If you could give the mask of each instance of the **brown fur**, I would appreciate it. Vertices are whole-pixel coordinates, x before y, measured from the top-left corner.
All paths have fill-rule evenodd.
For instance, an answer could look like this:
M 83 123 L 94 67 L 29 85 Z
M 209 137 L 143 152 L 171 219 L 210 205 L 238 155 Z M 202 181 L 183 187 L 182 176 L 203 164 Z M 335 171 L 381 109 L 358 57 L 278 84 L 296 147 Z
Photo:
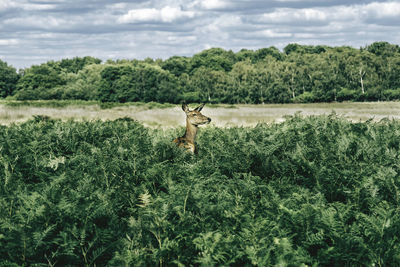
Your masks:
M 211 119 L 207 117 L 200 113 L 205 104 L 202 104 L 198 107 L 191 111 L 188 107 L 187 104 L 183 104 L 182 107 L 183 110 L 186 114 L 186 130 L 184 135 L 173 140 L 179 147 L 182 147 L 193 153 L 197 153 L 197 151 L 195 143 L 195 139 L 197 134 L 198 126 L 201 125 L 210 123 Z

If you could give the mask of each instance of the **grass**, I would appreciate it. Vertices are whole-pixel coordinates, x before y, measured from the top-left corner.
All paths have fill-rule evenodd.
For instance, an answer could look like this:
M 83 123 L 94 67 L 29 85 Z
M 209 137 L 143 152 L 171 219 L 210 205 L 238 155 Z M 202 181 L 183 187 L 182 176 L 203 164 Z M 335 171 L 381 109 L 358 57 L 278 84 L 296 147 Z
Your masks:
M 89 106 L 98 105 L 102 109 L 111 109 L 116 107 L 131 106 L 143 107 L 145 109 L 164 108 L 168 108 L 176 105 L 168 103 L 146 102 L 148 103 L 140 102 L 129 102 L 125 103 L 107 102 L 94 101 L 76 100 L 26 100 L 22 101 L 5 99 L 7 100 L 0 100 L 0 105 L 4 105 L 14 107 L 22 107 L 20 106 L 27 107 L 25 106 L 34 107 L 57 108 L 61 108 L 71 106 Z
M 0 100 L 0 105 L 3 105 L 11 107 L 47 107 L 58 108 L 70 106 L 80 106 L 95 105 L 99 103 L 96 101 L 73 100 L 28 100 L 22 101 L 14 100 L 10 100 L 6 99 L 8 100 Z
M 140 102 L 130 103 L 103 103 L 95 101 L 60 101 L 48 100 L 28 101 L 0 100 L 0 124 L 7 125 L 16 122 L 26 121 L 36 116 L 48 116 L 52 118 L 67 120 L 71 119 L 78 120 L 91 119 L 112 120 L 127 117 L 138 120 L 148 127 L 155 128 L 185 126 L 185 116 L 179 104 L 162 104 L 153 102 L 147 103 Z M 344 102 L 342 103 L 285 104 L 247 105 L 207 104 L 203 110 L 203 114 L 212 118 L 212 125 L 220 127 L 241 126 L 254 126 L 260 123 L 284 122 L 286 116 L 298 113 L 305 115 L 316 115 L 329 114 L 333 112 L 352 121 L 365 121 L 371 119 L 378 121 L 384 118 L 400 119 L 400 102 Z M 190 104 L 191 109 L 197 104 Z

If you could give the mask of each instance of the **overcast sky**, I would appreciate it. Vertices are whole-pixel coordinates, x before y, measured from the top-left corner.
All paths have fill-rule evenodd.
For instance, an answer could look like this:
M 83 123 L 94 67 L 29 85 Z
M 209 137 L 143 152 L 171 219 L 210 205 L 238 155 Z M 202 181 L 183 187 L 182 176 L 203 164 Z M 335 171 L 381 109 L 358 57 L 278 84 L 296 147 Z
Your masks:
M 348 45 L 358 48 L 376 41 L 385 41 L 395 44 L 400 44 L 400 1 L 310 0 L 303 1 L 291 0 L 254 1 L 242 0 L 141 0 L 134 1 L 102 0 L 0 0 L 0 59 L 17 68 L 23 68 L 53 60 L 76 57 L 91 56 L 104 60 L 111 59 L 143 59 L 147 57 L 165 59 L 173 55 L 190 56 L 210 47 L 219 47 L 232 50 L 236 52 L 243 48 L 252 49 L 273 46 L 281 49 L 290 43 L 295 43 L 315 45 L 320 44 L 335 46 Z

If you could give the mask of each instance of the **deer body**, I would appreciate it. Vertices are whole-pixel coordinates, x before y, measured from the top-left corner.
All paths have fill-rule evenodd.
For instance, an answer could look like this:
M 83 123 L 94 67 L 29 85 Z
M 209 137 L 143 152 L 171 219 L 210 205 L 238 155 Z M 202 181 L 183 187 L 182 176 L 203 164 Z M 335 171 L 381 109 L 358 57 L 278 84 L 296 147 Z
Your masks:
M 186 114 L 186 130 L 184 135 L 173 140 L 179 147 L 182 147 L 193 153 L 197 152 L 195 143 L 195 139 L 197 134 L 198 126 L 201 125 L 210 123 L 211 119 L 207 117 L 200 113 L 200 112 L 204 106 L 204 104 L 201 105 L 194 110 L 190 111 L 186 103 L 181 106 L 183 110 Z

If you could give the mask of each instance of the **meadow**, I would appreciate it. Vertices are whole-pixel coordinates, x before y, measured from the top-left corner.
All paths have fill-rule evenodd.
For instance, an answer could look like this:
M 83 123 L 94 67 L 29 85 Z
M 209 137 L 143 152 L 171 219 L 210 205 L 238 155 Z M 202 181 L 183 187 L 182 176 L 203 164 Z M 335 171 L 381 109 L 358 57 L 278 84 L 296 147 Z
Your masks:
M 331 113 L 327 115 L 301 115 L 297 113 L 277 123 L 261 123 L 256 125 L 221 127 L 217 124 L 201 128 L 198 135 L 199 155 L 187 154 L 170 141 L 184 132 L 183 127 L 146 127 L 143 123 L 128 117 L 98 120 L 87 117 L 78 120 L 45 117 L 37 114 L 30 120 L 0 126 L 0 266 L 400 266 L 400 179 L 400 122 L 392 119 L 361 120 L 358 116 L 353 122 L 344 116 Z M 203 113 L 218 121 L 212 112 L 241 110 L 242 106 L 226 108 L 205 106 Z M 64 114 L 66 108 L 40 107 L 46 109 L 55 109 Z M 367 103 L 359 109 L 375 111 Z M 141 106 L 142 110 L 154 112 L 153 108 Z M 121 109 L 133 107 L 117 106 L 109 110 Z M 178 125 L 185 125 L 181 117 Z
M 161 104 L 153 102 L 147 103 L 136 102 L 132 103 L 104 103 L 96 101 L 82 101 L 78 100 L 68 101 L 50 100 L 24 101 L 18 101 L 2 100 L 0 104 L 0 124 L 7 125 L 14 122 L 24 122 L 36 116 L 47 116 L 55 119 L 70 120 L 114 120 L 120 118 L 130 118 L 138 121 L 151 128 L 170 128 L 185 124 L 185 116 L 181 109 L 180 105 L 170 104 Z M 204 109 L 204 113 L 213 119 L 211 126 L 224 127 L 238 126 L 253 127 L 260 123 L 266 123 L 281 122 L 285 120 L 285 116 L 292 116 L 297 113 L 304 115 L 328 115 L 333 112 L 352 121 L 365 121 L 371 119 L 378 121 L 384 118 L 400 119 L 400 102 L 339 102 L 333 103 L 293 104 L 238 105 L 218 104 L 207 104 Z

